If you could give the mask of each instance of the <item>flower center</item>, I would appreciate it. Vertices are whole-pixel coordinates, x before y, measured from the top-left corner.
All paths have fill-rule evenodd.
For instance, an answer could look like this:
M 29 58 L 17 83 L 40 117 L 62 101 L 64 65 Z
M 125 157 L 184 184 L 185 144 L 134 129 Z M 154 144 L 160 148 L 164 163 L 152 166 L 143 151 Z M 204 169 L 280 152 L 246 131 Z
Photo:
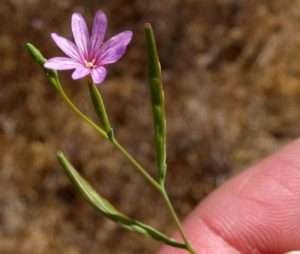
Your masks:
M 95 65 L 96 60 L 94 59 L 93 59 L 90 61 L 85 60 L 85 63 L 84 61 L 86 68 L 87 68 L 91 69 L 96 68 L 96 63 Z

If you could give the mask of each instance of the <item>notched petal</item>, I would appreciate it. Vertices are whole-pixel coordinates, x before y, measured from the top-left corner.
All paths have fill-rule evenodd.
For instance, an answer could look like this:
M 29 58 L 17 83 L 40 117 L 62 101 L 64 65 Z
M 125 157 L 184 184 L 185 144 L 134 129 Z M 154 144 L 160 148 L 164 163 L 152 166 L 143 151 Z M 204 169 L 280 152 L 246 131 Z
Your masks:
M 87 25 L 82 15 L 78 13 L 74 13 L 72 16 L 72 25 L 71 23 L 72 28 L 73 36 L 76 44 L 79 50 L 80 54 L 86 58 L 88 56 L 89 38 L 89 34 Z
M 101 48 L 103 52 L 104 51 L 114 47 L 125 46 L 127 46 L 131 41 L 133 36 L 133 32 L 131 31 L 124 31 L 112 37 L 107 41 L 105 42 Z
M 127 46 L 121 46 L 119 47 L 113 48 L 104 52 L 104 54 L 102 54 L 100 60 L 101 64 L 105 65 L 114 63 L 116 62 L 125 54 Z
M 128 45 L 132 39 L 133 33 L 130 31 L 126 31 L 116 35 L 109 40 L 105 43 L 104 43 L 102 49 L 101 47 L 101 52 L 102 52 L 99 58 L 99 62 L 101 62 L 101 64 L 110 64 L 114 63 L 120 59 L 124 54 L 126 51 Z
M 91 75 L 94 83 L 98 85 L 99 84 L 103 82 L 106 77 L 107 72 L 106 68 L 102 67 L 97 67 L 99 68 L 93 69 L 91 71 Z
M 90 69 L 86 68 L 82 66 L 77 68 L 76 68 L 74 72 L 72 74 L 72 78 L 73 80 L 77 80 L 83 78 L 88 75 L 90 74 Z
M 55 33 L 52 33 L 51 36 L 54 41 L 59 48 L 68 56 L 72 58 L 78 60 L 76 61 L 80 61 L 80 56 L 78 51 L 74 43 L 71 41 Z
M 65 57 L 55 57 L 49 59 L 45 62 L 44 67 L 48 69 L 59 70 L 69 70 L 77 68 L 81 66 L 82 65 L 73 59 Z
M 104 12 L 100 11 L 98 11 L 95 16 L 93 23 L 92 29 L 90 51 L 91 54 L 95 54 L 97 50 L 99 50 L 103 42 L 107 27 L 107 18 Z

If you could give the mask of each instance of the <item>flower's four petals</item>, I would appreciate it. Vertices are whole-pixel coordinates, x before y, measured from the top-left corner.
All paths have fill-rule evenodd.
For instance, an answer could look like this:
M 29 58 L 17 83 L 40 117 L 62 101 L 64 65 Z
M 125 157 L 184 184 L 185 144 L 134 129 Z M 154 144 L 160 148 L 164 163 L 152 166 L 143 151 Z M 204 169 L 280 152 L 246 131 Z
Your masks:
M 106 77 L 107 73 L 107 71 L 105 67 L 97 67 L 99 68 L 92 69 L 91 72 L 92 79 L 94 83 L 98 85 L 103 82 Z
M 75 69 L 81 66 L 81 64 L 75 60 L 70 58 L 64 57 L 56 57 L 48 59 L 43 66 L 48 69 L 59 70 L 70 70 Z
M 107 18 L 104 12 L 100 11 L 97 11 L 97 12 L 94 19 L 92 29 L 90 44 L 90 58 L 95 57 L 96 53 L 100 48 L 103 42 L 107 27 Z
M 81 56 L 85 59 L 88 57 L 89 49 L 89 33 L 87 25 L 82 15 L 78 13 L 74 13 L 72 16 L 72 20 L 71 24 L 74 40 Z
M 89 75 L 91 71 L 90 70 L 90 69 L 83 67 L 85 66 L 80 66 L 79 68 L 78 66 L 72 74 L 72 78 L 73 80 L 77 80 L 83 78 L 88 75 Z
M 99 57 L 99 62 L 104 65 L 109 64 L 111 64 L 117 62 L 124 54 L 126 50 L 128 45 L 132 39 L 133 32 L 129 31 L 125 31 L 114 36 L 106 42 L 103 45 L 101 49 L 101 54 Z
M 73 42 L 55 33 L 52 33 L 51 36 L 54 41 L 59 48 L 68 56 L 71 58 L 76 59 L 74 60 L 80 61 L 80 55 L 77 49 L 77 48 Z

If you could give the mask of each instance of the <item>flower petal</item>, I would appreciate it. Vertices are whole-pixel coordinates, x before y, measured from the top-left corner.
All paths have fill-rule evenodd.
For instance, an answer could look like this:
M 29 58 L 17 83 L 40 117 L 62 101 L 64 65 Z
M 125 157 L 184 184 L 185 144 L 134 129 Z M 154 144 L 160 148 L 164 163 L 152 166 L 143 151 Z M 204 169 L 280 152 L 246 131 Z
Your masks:
M 98 11 L 95 16 L 93 23 L 92 30 L 90 45 L 90 53 L 92 54 L 91 58 L 93 58 L 93 57 L 97 51 L 98 50 L 100 50 L 101 45 L 103 42 L 104 37 L 106 32 L 107 26 L 107 19 L 106 15 L 102 11 Z
M 82 78 L 88 75 L 89 73 L 90 75 L 90 69 L 86 68 L 82 66 L 77 68 L 76 69 L 72 74 L 72 78 L 73 80 L 77 80 Z
M 72 16 L 72 25 L 71 23 L 72 28 L 73 36 L 76 44 L 78 48 L 81 55 L 85 58 L 89 57 L 88 56 L 89 38 L 89 34 L 88 30 L 87 25 L 82 15 L 78 13 L 74 13 Z
M 116 35 L 103 44 L 101 51 L 102 52 L 98 59 L 98 61 L 102 64 L 109 64 L 114 63 L 120 59 L 124 54 L 130 41 L 131 41 L 133 33 L 130 31 L 126 31 Z
M 99 84 L 103 82 L 105 78 L 107 73 L 106 68 L 102 67 L 97 67 L 99 68 L 93 69 L 91 70 L 91 74 L 93 81 L 95 84 Z
M 127 46 L 130 42 L 132 38 L 133 34 L 132 31 L 124 31 L 112 37 L 107 41 L 105 42 L 101 48 L 104 50 L 105 50 L 122 45 L 126 45 Z
M 48 69 L 61 70 L 69 70 L 77 68 L 81 66 L 82 65 L 75 60 L 70 58 L 64 57 L 55 57 L 50 59 L 49 59 L 45 62 L 44 67 Z
M 54 41 L 59 48 L 68 56 L 72 58 L 78 60 L 76 61 L 80 61 L 80 56 L 78 51 L 74 43 L 63 37 L 58 35 L 59 34 L 53 33 L 52 32 L 51 36 Z

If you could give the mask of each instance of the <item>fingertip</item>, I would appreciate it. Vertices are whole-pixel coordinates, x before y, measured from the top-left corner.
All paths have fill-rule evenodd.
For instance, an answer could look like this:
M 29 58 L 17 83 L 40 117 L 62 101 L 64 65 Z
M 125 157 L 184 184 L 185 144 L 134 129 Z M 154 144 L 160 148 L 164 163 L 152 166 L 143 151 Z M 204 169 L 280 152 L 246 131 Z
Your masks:
M 185 231 L 197 253 L 221 254 L 254 253 L 282 253 L 300 248 L 300 227 L 299 227 L 300 215 L 300 140 L 298 139 L 266 159 L 260 162 L 229 181 L 215 191 L 198 206 L 188 217 L 184 224 Z M 164 247 L 159 254 L 177 254 L 186 253 L 172 248 Z

